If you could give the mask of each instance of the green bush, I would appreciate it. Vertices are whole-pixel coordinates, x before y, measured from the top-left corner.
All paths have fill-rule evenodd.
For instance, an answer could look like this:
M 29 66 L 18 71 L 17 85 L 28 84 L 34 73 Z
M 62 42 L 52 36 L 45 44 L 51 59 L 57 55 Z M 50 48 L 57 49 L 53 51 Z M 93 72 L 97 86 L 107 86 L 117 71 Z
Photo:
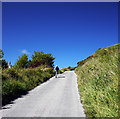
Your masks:
M 2 82 L 2 97 L 3 105 L 7 103 L 15 98 L 16 98 L 22 94 L 25 94 L 26 90 L 26 86 L 25 82 L 21 82 L 18 80 L 8 79 L 10 80 L 6 80 Z
M 28 93 L 26 92 L 34 88 L 42 83 L 46 81 L 51 77 L 54 75 L 53 69 L 46 66 L 44 66 L 34 68 L 20 69 L 13 69 L 15 68 L 9 69 L 4 69 L 2 75 L 3 80 L 2 83 L 2 104 L 4 105 L 8 103 L 12 100 L 18 97 L 23 94 L 24 94 Z

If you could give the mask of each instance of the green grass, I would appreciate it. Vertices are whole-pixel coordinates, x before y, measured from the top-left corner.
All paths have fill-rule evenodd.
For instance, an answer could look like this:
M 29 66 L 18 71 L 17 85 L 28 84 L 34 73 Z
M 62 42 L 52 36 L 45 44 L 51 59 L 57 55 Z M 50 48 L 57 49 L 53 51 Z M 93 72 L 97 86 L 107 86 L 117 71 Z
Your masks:
M 117 47 L 120 47 L 120 44 L 117 44 L 110 47 L 105 48 L 97 50 L 94 56 L 83 66 L 84 65 L 79 65 L 76 69 L 75 71 L 78 76 L 78 84 L 79 90 L 81 94 L 81 100 L 84 106 L 87 117 L 118 117 L 118 100 L 118 79 L 119 73 L 118 68 L 118 64 L 120 61 L 118 56 L 120 55 L 120 49 Z

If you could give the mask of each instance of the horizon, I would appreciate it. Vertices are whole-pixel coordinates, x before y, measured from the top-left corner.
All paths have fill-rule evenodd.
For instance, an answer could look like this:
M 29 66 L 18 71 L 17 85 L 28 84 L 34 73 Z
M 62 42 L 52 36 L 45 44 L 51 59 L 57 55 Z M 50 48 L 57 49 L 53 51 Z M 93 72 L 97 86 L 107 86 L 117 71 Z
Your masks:
M 4 53 L 4 58 L 8 63 L 10 60 L 13 66 L 19 57 L 24 53 L 28 55 L 29 60 L 34 51 L 42 51 L 45 53 L 51 53 L 55 57 L 56 57 L 54 65 L 57 65 L 61 68 L 65 68 L 69 66 L 73 67 L 77 66 L 77 62 L 83 60 L 94 53 L 97 49 L 102 48 L 108 47 L 113 45 L 118 44 L 118 2 L 105 3 L 103 2 L 99 3 L 93 2 L 94 3 L 86 2 L 88 3 L 83 2 L 77 3 L 73 2 L 73 3 L 54 2 L 50 3 L 41 2 L 37 3 L 34 2 L 30 3 L 18 2 L 9 3 L 5 2 L 7 3 L 2 3 L 2 18 L 3 22 L 2 25 L 3 31 L 2 29 L 3 42 L 2 49 Z

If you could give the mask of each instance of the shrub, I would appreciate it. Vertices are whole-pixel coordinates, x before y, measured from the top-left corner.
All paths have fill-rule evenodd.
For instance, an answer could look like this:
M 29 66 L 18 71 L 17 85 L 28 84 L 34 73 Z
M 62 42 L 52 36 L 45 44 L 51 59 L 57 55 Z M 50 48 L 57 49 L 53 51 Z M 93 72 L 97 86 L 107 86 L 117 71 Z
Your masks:
M 2 97 L 3 105 L 14 99 L 18 97 L 19 95 L 27 93 L 26 92 L 26 85 L 24 81 L 24 83 L 19 81 L 20 80 L 16 80 L 11 79 L 3 81 L 2 86 Z
M 23 69 L 17 69 L 11 68 L 13 69 L 7 69 L 3 70 L 2 76 L 3 80 L 2 87 L 2 102 L 3 100 L 2 104 L 4 105 L 8 103 L 12 100 L 18 97 L 23 94 L 24 94 L 28 93 L 26 92 L 34 88 L 42 83 L 46 81 L 51 77 L 54 75 L 53 70 L 54 69 L 44 66 L 45 67 L 47 68 L 43 68 L 43 65 L 42 67 L 31 68 Z

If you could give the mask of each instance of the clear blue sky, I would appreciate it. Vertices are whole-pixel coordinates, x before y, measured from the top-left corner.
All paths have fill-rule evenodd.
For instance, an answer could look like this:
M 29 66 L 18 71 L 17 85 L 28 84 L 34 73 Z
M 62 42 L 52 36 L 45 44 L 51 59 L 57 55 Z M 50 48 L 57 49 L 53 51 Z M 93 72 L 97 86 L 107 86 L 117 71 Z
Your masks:
M 11 2 L 3 3 L 2 10 L 2 48 L 5 55 L 3 57 L 7 62 L 11 61 L 12 65 L 15 64 L 16 60 L 24 53 L 28 53 L 27 54 L 30 60 L 32 55 L 34 51 L 43 51 L 46 53 L 52 53 L 53 56 L 56 57 L 55 61 L 55 65 L 57 65 L 61 68 L 71 66 L 76 66 L 78 61 L 80 61 L 93 54 L 98 48 L 102 48 L 113 45 L 118 43 L 118 2 L 111 3 L 113 2 L 89 3 L 89 2 L 83 3 L 85 2 L 75 3 L 52 3 L 54 2 L 48 3 L 44 3 L 40 2 L 36 3 L 31 2 L 17 2 L 15 3 Z

